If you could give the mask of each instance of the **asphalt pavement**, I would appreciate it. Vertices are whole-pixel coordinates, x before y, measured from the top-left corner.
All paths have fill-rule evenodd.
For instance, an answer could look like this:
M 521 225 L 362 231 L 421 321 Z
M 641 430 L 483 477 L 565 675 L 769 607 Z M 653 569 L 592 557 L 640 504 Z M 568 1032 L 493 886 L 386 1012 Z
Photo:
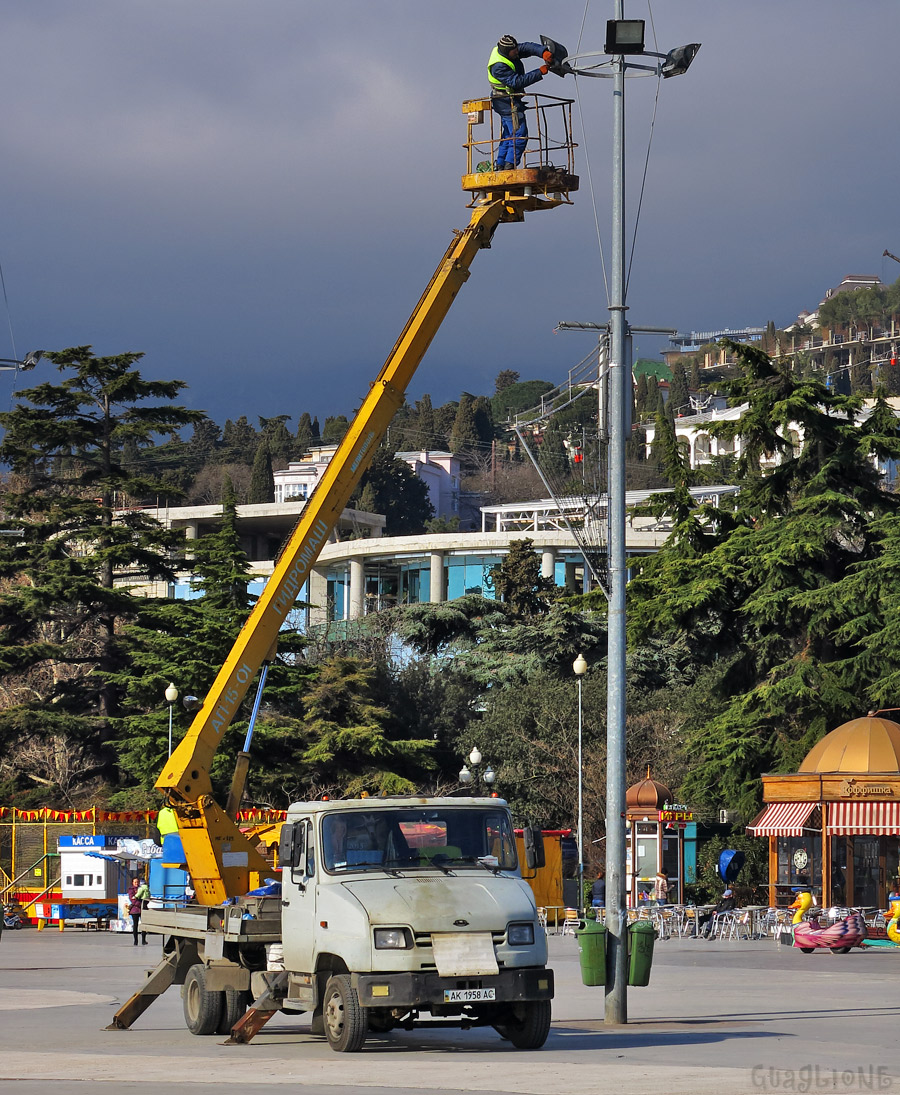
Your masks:
M 371 1093 L 533 1093 L 539 1095 L 626 1092 L 630 1095 L 751 1095 L 755 1092 L 900 1091 L 900 1039 L 897 1035 L 900 950 L 854 951 L 849 955 L 806 954 L 770 941 L 658 940 L 650 987 L 628 990 L 629 1024 L 612 1028 L 604 1025 L 604 990 L 581 985 L 576 939 L 551 935 L 550 949 L 557 987 L 551 1035 L 542 1051 L 517 1051 L 490 1029 L 463 1030 L 436 1025 L 371 1037 L 360 1054 L 334 1054 L 322 1038 L 310 1035 L 308 1016 L 276 1015 L 249 1046 L 224 1047 L 222 1036 L 194 1037 L 184 1028 L 179 991 L 173 987 L 125 1033 L 104 1030 L 120 1004 L 136 990 L 159 954 L 159 941 L 135 949 L 129 937 L 105 932 L 5 931 L 0 942 L 0 1092 L 21 1095 L 157 1095 L 205 1095 L 213 1087 L 239 1089 L 243 1095 L 273 1095 L 272 1088 L 291 1085 L 308 1095 L 365 1091 Z

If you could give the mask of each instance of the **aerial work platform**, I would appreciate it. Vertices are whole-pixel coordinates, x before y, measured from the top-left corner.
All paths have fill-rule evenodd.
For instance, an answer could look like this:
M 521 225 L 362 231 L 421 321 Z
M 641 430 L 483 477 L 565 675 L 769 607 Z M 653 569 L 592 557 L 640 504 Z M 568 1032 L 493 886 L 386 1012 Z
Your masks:
M 524 156 L 517 168 L 501 171 L 493 170 L 501 140 L 500 118 L 491 108 L 491 96 L 463 101 L 462 112 L 467 116 L 468 128 L 466 145 L 467 164 L 461 188 L 470 193 L 469 207 L 486 204 L 505 197 L 521 212 L 572 204 L 570 194 L 578 189 L 579 180 L 574 171 L 574 151 L 577 146 L 572 137 L 572 100 L 543 95 L 530 94 L 522 102 L 521 107 L 527 118 L 529 130 Z M 510 205 L 509 219 L 519 219 Z M 488 132 L 475 132 L 486 124 Z

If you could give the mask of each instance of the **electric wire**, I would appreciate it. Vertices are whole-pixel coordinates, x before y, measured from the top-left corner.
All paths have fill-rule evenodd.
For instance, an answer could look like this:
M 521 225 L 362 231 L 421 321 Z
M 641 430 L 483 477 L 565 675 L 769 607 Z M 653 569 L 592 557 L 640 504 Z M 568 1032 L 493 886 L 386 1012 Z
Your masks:
M 13 360 L 18 361 L 18 357 L 10 309 L 2 263 L 0 263 L 0 282 L 6 314 Z M 14 371 L 13 378 L 13 383 L 10 392 L 8 410 L 12 410 L 19 374 L 18 366 Z
M 575 95 L 584 150 L 586 171 L 600 259 L 601 269 L 607 306 L 610 301 L 610 293 L 604 253 L 603 242 L 591 169 L 588 139 L 584 118 L 578 78 L 577 74 L 573 76 L 575 84 Z M 586 0 L 576 48 L 576 53 L 580 51 L 586 21 L 590 5 L 590 0 Z

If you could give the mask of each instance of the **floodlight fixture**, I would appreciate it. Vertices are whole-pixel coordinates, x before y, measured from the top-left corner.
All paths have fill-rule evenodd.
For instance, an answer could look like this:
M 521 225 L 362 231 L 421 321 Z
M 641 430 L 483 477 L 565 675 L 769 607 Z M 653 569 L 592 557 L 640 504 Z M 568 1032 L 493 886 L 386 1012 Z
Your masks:
M 700 47 L 701 43 L 692 43 L 670 50 L 666 56 L 661 68 L 661 74 L 664 79 L 683 74 L 687 71 Z
M 626 20 L 607 20 L 606 41 L 604 47 L 605 54 L 618 55 L 639 54 L 644 52 L 645 20 Z

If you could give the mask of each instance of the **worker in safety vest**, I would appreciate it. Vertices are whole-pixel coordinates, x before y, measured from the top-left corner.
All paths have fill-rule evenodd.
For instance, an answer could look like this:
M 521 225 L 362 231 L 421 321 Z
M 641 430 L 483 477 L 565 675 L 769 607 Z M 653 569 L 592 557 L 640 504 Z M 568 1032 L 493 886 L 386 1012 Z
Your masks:
M 552 54 L 541 45 L 529 42 L 517 42 L 512 35 L 504 35 L 493 50 L 488 61 L 488 77 L 492 92 L 492 108 L 501 118 L 501 139 L 498 147 L 494 169 L 499 171 L 516 168 L 525 151 L 528 134 L 523 99 L 524 89 L 542 79 L 549 71 L 548 66 L 552 60 Z M 526 73 L 521 59 L 525 57 L 541 57 L 545 63 L 538 68 Z

